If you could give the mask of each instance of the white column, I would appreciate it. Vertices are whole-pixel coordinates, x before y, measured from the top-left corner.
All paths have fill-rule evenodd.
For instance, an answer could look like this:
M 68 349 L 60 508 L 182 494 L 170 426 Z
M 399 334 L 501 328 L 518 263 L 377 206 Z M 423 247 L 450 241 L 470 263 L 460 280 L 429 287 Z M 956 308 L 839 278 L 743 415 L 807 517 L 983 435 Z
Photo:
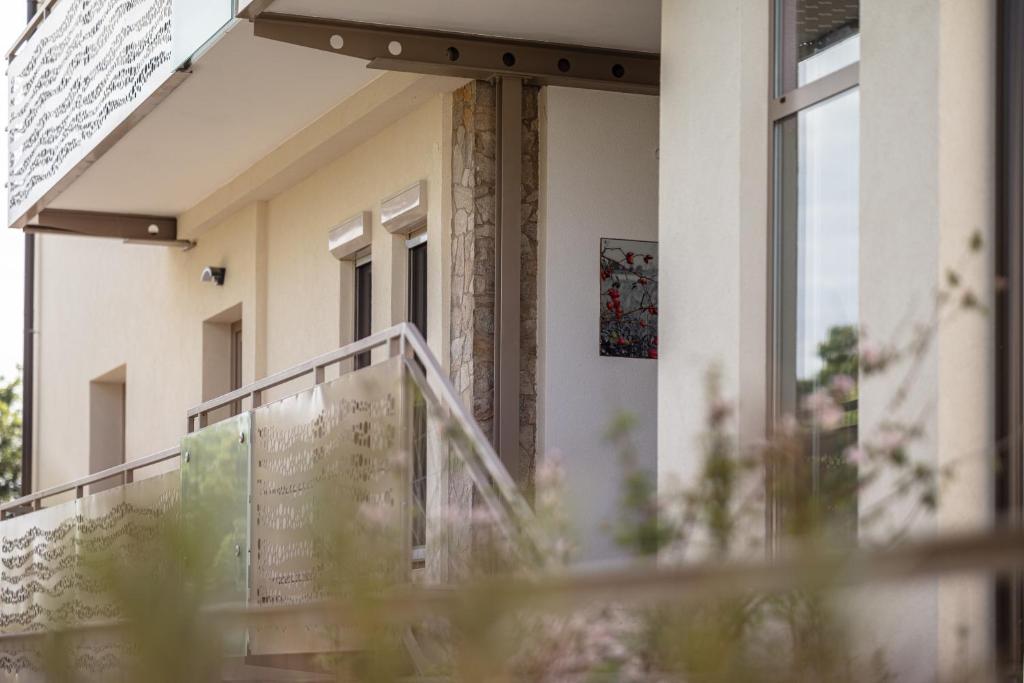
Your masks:
M 696 476 L 701 461 L 698 440 L 705 427 L 705 376 L 713 366 L 721 367 L 726 397 L 738 402 L 737 434 L 747 442 L 764 436 L 767 355 L 768 95 L 770 26 L 769 3 L 744 0 L 667 0 L 663 1 L 659 229 L 661 269 L 659 275 L 659 349 L 658 468 L 663 487 L 669 478 Z
M 991 305 L 995 170 L 995 1 L 862 0 L 861 121 L 861 320 L 871 337 L 882 342 L 897 339 L 910 323 L 928 323 L 936 289 L 943 284 L 947 268 L 956 268 L 986 305 Z M 967 313 L 942 326 L 915 379 L 904 408 L 895 415 L 885 408 L 902 376 L 900 371 L 864 382 L 860 394 L 861 439 L 868 438 L 885 419 L 922 420 L 926 435 L 912 450 L 911 456 L 939 467 L 956 463 L 955 480 L 940 499 L 939 515 L 915 520 L 914 533 L 947 532 L 983 524 L 990 518 L 993 426 L 993 317 Z M 890 653 L 904 653 L 893 668 L 911 678 L 934 678 L 936 666 L 948 672 L 952 663 L 989 655 L 989 587 L 985 581 L 961 579 L 926 582 L 874 594 L 879 608 L 866 615 L 878 640 Z M 910 501 L 885 506 L 891 525 L 906 522 Z M 987 246 L 982 254 L 969 257 L 968 240 L 976 229 L 984 235 Z M 884 483 L 861 499 L 864 508 L 884 492 Z M 966 628 L 965 642 L 957 633 Z

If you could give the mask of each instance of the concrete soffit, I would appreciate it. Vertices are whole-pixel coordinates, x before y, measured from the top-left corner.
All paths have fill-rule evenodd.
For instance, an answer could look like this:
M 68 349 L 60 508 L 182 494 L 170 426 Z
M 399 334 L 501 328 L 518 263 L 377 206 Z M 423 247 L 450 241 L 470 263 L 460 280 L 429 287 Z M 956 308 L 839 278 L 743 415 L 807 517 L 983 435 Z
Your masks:
M 387 72 L 378 77 L 305 128 L 296 133 L 255 164 L 178 217 L 178 238 L 193 240 L 251 202 L 268 200 L 308 177 L 325 164 L 337 158 L 416 109 L 433 96 L 453 91 L 465 83 L 465 79 L 423 76 L 414 74 Z

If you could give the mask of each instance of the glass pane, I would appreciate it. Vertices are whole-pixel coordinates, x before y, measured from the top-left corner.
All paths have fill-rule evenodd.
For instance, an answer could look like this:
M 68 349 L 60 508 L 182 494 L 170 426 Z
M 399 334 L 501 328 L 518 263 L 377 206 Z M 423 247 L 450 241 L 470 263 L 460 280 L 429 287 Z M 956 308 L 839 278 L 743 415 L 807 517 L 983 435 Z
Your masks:
M 858 61 L 860 53 L 859 24 L 859 0 L 778 0 L 778 61 L 779 69 L 777 94 L 782 94 L 811 82 Z
M 181 507 L 188 545 L 184 560 L 187 579 L 203 581 L 209 602 L 244 603 L 248 594 L 250 441 L 250 412 L 245 412 L 185 436 L 181 442 Z M 244 631 L 232 628 L 225 636 L 225 646 L 229 652 L 245 652 Z
M 372 262 L 367 262 L 355 268 L 355 339 L 360 340 L 370 335 L 372 330 L 371 312 L 372 308 Z M 367 351 L 355 357 L 355 369 L 360 369 L 369 366 L 371 362 L 371 353 Z
M 843 452 L 857 441 L 858 310 L 859 226 L 859 91 L 852 90 L 808 109 L 780 123 L 776 132 L 777 156 L 778 267 L 780 291 L 778 297 L 780 408 L 787 413 L 797 415 L 806 429 L 809 464 L 805 482 L 820 499 L 836 523 L 850 532 L 856 531 L 855 468 L 847 463 Z

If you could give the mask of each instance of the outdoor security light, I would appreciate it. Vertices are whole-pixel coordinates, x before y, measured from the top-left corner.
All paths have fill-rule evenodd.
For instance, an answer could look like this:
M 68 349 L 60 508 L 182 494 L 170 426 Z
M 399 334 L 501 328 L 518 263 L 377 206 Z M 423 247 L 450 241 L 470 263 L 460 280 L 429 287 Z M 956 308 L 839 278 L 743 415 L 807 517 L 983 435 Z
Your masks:
M 222 267 L 214 267 L 208 266 L 202 271 L 201 278 L 201 282 L 213 282 L 217 285 L 220 286 L 224 284 L 226 273 L 226 269 Z

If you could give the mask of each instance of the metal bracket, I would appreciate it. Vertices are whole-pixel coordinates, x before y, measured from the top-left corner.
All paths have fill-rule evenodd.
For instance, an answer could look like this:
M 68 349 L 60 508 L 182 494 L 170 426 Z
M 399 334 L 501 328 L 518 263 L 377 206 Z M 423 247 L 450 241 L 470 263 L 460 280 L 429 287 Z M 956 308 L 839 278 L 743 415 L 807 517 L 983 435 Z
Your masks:
M 137 244 L 149 244 L 190 248 L 194 246 L 194 242 L 177 239 L 177 220 L 173 217 L 168 217 L 86 211 L 51 209 L 43 209 L 38 215 L 38 224 L 25 226 L 25 231 L 29 233 L 55 234 L 123 239 L 126 243 Z
M 505 76 L 520 78 L 529 84 L 562 86 L 657 95 L 660 84 L 660 56 L 656 54 L 615 50 L 389 26 L 263 12 L 253 18 L 255 36 L 368 60 L 368 68 L 485 80 Z

